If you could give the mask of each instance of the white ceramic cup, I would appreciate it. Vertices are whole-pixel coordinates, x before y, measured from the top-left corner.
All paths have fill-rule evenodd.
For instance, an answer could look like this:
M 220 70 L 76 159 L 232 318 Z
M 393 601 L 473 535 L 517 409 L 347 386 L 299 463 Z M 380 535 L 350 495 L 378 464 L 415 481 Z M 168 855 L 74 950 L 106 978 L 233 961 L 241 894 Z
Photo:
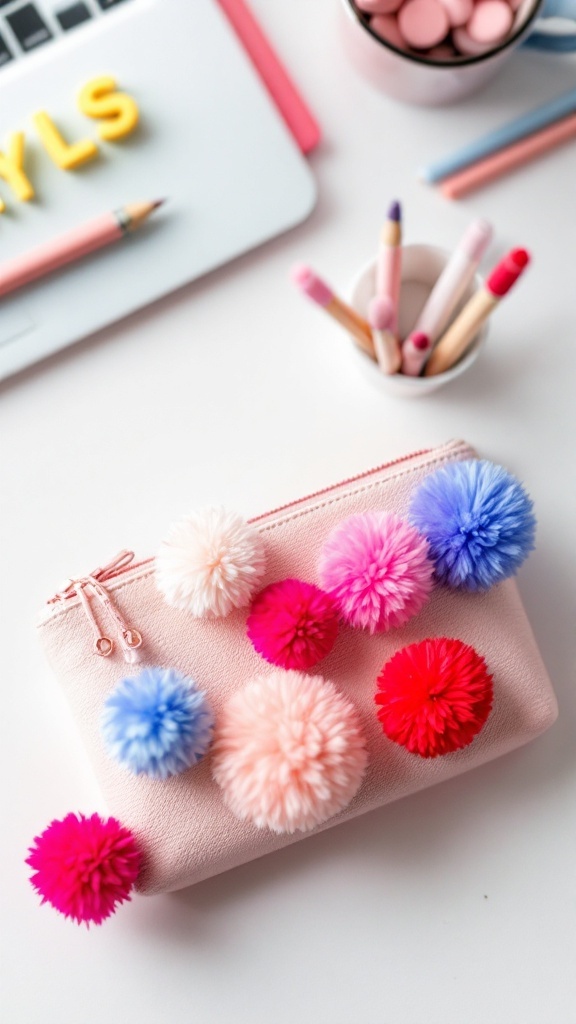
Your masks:
M 480 55 L 442 60 L 433 59 L 413 51 L 401 50 L 372 31 L 368 18 L 361 13 L 352 0 L 341 0 L 341 6 L 344 47 L 353 64 L 374 84 L 389 95 L 404 102 L 423 105 L 440 105 L 460 100 L 481 87 L 492 78 L 519 45 L 524 42 L 533 47 L 555 53 L 576 51 L 576 0 L 523 0 L 516 13 L 513 28 L 505 40 L 488 52 Z M 564 33 L 541 31 L 543 17 L 563 18 L 572 30 Z
M 399 316 L 399 331 L 402 338 L 406 337 L 414 327 L 425 302 L 451 254 L 447 251 L 437 247 L 421 244 L 402 246 L 401 288 Z M 454 366 L 445 372 L 429 377 L 413 377 L 398 373 L 390 375 L 383 374 L 377 363 L 354 342 L 351 349 L 359 367 L 366 377 L 384 393 L 406 397 L 419 397 L 428 394 L 449 383 L 467 371 L 475 362 L 486 339 L 488 328 L 486 322 L 471 343 L 466 352 Z M 376 258 L 362 267 L 349 287 L 349 303 L 356 311 L 366 318 L 369 304 L 375 293 Z M 453 316 L 458 312 L 475 291 L 482 285 L 482 279 L 477 275 L 458 304 Z

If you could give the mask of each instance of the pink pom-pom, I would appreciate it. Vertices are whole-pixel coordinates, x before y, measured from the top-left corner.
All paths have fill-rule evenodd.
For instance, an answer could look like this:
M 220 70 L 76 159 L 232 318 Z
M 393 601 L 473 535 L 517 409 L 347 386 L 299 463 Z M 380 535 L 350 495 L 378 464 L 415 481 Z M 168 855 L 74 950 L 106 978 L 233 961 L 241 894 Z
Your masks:
M 247 634 L 257 652 L 266 660 L 282 668 L 300 670 L 309 668 L 328 655 L 335 642 L 338 630 L 338 611 L 332 598 L 314 585 L 295 579 L 286 579 L 269 585 L 255 598 L 247 622 Z
M 380 511 L 375 511 L 352 516 L 337 526 L 328 537 L 321 552 L 319 569 L 322 586 L 337 602 L 341 615 L 350 626 L 357 628 L 365 628 L 371 633 L 401 626 L 420 610 L 427 601 L 433 585 L 433 564 L 428 555 L 428 543 L 415 528 L 396 516 Z
M 387 737 L 421 757 L 434 757 L 458 750 L 469 744 L 485 724 L 491 709 L 493 696 L 492 677 L 489 673 L 484 659 L 470 646 L 459 640 L 440 637 L 413 644 L 396 653 L 385 665 L 378 679 L 378 690 L 375 699 L 379 707 L 378 716 Z
M 251 821 L 259 828 L 267 827 L 280 834 L 309 830 L 346 807 L 360 786 L 367 763 L 367 754 L 359 720 L 353 706 L 339 693 L 334 685 L 320 677 L 276 669 L 268 676 L 254 679 L 230 699 L 220 716 L 216 741 L 213 750 L 213 776 L 222 789 L 223 801 L 238 818 Z
M 130 893 L 139 872 L 141 856 L 131 832 L 125 828 L 114 818 L 103 819 L 97 814 L 87 817 L 71 813 L 61 820 L 55 820 L 35 839 L 26 862 L 35 872 L 29 880 L 42 898 L 42 903 L 48 902 L 59 912 L 79 923 L 98 924 L 114 913 L 117 905 L 130 899 Z

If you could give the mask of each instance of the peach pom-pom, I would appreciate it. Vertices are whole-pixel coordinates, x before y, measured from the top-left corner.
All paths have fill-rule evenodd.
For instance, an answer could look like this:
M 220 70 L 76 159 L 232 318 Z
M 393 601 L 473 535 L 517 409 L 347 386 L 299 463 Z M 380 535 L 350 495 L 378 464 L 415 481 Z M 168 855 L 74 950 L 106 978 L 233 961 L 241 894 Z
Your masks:
M 280 667 L 288 669 L 308 669 L 328 655 L 336 640 L 338 629 L 338 611 L 333 599 L 319 588 L 309 583 L 296 579 L 286 579 L 271 584 L 258 594 L 254 600 L 247 622 L 247 634 L 257 652 L 266 660 Z
M 367 629 L 371 633 L 401 626 L 420 610 L 427 601 L 433 585 L 433 564 L 428 555 L 428 542 L 415 528 L 398 517 L 382 511 L 374 511 L 352 516 L 340 523 L 329 535 L 321 552 L 319 566 L 321 586 L 336 600 L 342 617 L 351 627 Z
M 378 690 L 375 699 L 379 706 L 378 717 L 385 733 L 391 740 L 406 747 L 409 751 L 424 757 L 434 757 L 458 750 L 468 745 L 483 727 L 491 710 L 493 696 L 492 677 L 489 673 L 484 659 L 470 646 L 459 640 L 440 637 L 413 644 L 397 652 L 385 665 L 378 679 Z
M 237 817 L 278 833 L 306 831 L 323 822 L 347 806 L 360 786 L 367 764 L 365 743 L 356 709 L 337 690 L 335 686 L 321 677 L 276 669 L 268 676 L 255 678 L 228 701 L 219 719 L 217 736 L 213 751 L 213 775 L 222 790 L 223 801 Z

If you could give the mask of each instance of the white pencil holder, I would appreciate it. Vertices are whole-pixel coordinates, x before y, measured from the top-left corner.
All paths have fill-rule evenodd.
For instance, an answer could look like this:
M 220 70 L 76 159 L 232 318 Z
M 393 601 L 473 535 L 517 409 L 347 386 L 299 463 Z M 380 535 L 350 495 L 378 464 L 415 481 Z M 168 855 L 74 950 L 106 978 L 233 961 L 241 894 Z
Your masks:
M 399 330 L 401 338 L 405 338 L 414 327 L 426 300 L 450 256 L 449 252 L 438 247 L 421 244 L 415 244 L 402 247 L 401 290 L 399 316 Z M 449 383 L 467 371 L 475 362 L 486 339 L 488 328 L 484 323 L 461 359 L 447 371 L 430 377 L 413 377 L 398 373 L 390 375 L 383 374 L 376 361 L 370 358 L 355 342 L 351 347 L 360 368 L 373 384 L 385 393 L 407 397 L 418 397 L 428 394 Z M 375 296 L 376 262 L 375 258 L 362 267 L 350 285 L 349 302 L 357 312 L 366 318 L 370 301 Z M 478 274 L 463 296 L 452 317 L 457 313 L 483 282 Z

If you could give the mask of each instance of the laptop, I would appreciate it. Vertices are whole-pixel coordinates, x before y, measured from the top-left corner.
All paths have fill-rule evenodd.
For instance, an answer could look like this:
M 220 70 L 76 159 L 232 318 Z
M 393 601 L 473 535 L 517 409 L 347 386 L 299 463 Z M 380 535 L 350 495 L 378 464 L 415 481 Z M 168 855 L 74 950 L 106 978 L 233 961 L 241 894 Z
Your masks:
M 0 261 L 7 262 L 101 214 L 140 200 L 168 199 L 164 206 L 131 236 L 0 299 L 0 379 L 14 373 L 202 275 L 303 221 L 313 208 L 317 189 L 309 166 L 217 0 L 0 0 L 0 150 L 8 156 L 23 143 L 22 170 L 35 195 L 27 202 L 18 196 L 17 184 L 0 171 Z M 139 120 L 135 131 L 111 141 L 100 138 L 98 120 L 86 116 L 77 105 L 80 89 L 99 76 L 108 76 L 138 104 Z M 35 126 L 34 115 L 43 110 L 66 145 L 88 139 L 96 144 L 97 155 L 73 169 L 63 169 L 51 158 Z

